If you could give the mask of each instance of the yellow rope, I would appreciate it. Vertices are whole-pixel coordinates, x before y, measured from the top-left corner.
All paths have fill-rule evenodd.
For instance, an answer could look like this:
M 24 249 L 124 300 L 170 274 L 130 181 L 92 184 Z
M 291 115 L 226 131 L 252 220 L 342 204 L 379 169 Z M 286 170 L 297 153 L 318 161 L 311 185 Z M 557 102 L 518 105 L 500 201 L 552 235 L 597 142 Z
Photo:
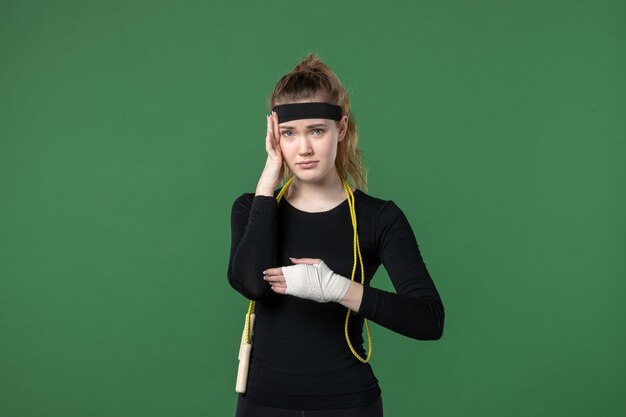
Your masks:
M 346 180 L 342 179 L 343 184 L 348 200 L 354 233 L 354 261 L 351 279 L 353 282 L 357 264 L 357 255 L 360 262 L 361 270 L 361 284 L 364 285 L 364 270 L 357 230 L 357 222 L 354 203 L 354 196 L 350 187 Z M 350 316 L 352 312 L 348 307 L 344 329 L 346 339 L 350 349 L 357 359 L 366 364 L 370 360 L 372 348 L 371 335 L 368 320 L 364 319 L 367 331 L 368 339 L 368 354 L 366 359 L 361 358 L 352 346 L 348 332 L 348 325 Z M 245 327 L 246 335 L 245 337 L 246 343 L 250 343 L 250 316 L 255 312 L 255 301 L 251 300 L 249 305 L 248 312 L 246 316 L 246 323 Z M 278 204 L 295 177 L 293 175 L 284 185 L 276 198 Z

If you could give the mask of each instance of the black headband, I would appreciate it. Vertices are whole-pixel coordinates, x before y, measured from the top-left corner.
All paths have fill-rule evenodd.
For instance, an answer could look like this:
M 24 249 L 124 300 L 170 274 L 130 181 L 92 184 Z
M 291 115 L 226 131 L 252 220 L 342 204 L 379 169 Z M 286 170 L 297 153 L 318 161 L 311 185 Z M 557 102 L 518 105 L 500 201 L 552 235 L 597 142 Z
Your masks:
M 340 106 L 324 102 L 305 102 L 301 103 L 293 103 L 278 105 L 271 109 L 278 114 L 279 123 L 300 119 L 323 119 L 340 120 L 342 117 L 342 110 Z

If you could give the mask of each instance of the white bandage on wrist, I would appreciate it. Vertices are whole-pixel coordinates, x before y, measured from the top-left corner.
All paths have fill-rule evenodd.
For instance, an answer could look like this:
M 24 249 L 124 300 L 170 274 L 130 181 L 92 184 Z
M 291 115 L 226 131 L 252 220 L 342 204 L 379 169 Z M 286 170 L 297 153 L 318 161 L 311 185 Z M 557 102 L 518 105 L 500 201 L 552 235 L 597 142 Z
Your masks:
M 282 267 L 283 274 L 286 282 L 286 294 L 308 299 L 322 303 L 333 301 L 338 302 L 342 300 L 349 288 L 351 280 L 333 272 L 322 260 L 319 264 L 298 264 L 290 266 Z

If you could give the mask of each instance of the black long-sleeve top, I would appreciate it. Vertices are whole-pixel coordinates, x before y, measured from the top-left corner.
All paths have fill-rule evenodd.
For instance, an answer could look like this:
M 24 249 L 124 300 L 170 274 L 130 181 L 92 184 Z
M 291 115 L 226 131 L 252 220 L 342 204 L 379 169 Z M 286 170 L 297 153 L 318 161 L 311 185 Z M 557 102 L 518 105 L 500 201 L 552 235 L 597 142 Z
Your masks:
M 248 299 L 255 300 L 255 321 L 247 386 L 245 396 L 250 402 L 275 407 L 305 409 L 331 409 L 365 405 L 376 399 L 381 390 L 369 362 L 364 364 L 354 356 L 345 339 L 344 330 L 347 308 L 336 302 L 321 303 L 286 294 L 275 293 L 263 278 L 262 270 L 293 265 L 289 258 L 320 258 L 335 272 L 351 280 L 354 260 L 353 228 L 347 199 L 330 210 L 322 212 L 305 212 L 291 205 L 284 197 L 277 203 L 278 188 L 273 197 L 244 193 L 234 201 L 231 214 L 231 249 L 227 275 L 230 285 Z M 443 303 L 423 260 L 413 231 L 404 213 L 393 201 L 376 198 L 356 189 L 354 194 L 358 236 L 365 272 L 364 292 L 359 311 L 350 314 L 349 333 L 352 345 L 362 358 L 367 358 L 367 340 L 364 347 L 363 330 L 364 318 L 405 336 L 419 340 L 436 340 L 442 337 L 444 322 Z M 371 287 L 370 282 L 382 262 L 397 293 Z M 358 258 L 354 281 L 361 283 L 361 270 Z

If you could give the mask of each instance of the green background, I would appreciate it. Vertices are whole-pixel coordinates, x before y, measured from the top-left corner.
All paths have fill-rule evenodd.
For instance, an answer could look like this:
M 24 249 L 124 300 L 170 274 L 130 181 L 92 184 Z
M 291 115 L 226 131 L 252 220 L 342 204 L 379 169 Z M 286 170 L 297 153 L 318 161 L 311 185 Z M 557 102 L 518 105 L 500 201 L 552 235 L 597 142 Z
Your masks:
M 514 1 L 278 2 L 0 1 L 0 416 L 234 416 L 237 354 L 248 301 L 228 285 L 226 274 L 230 245 L 230 208 L 237 195 L 254 191 L 265 162 L 266 101 L 276 82 L 309 52 L 316 52 L 338 74 L 351 96 L 369 176 L 369 195 L 395 201 L 407 215 L 446 309 L 445 333 L 440 341 L 414 341 L 371 322 L 373 342 L 372 366 L 383 390 L 385 416 L 625 416 L 625 255 L 626 7 L 623 1 Z M 382 267 L 372 285 L 394 290 Z

